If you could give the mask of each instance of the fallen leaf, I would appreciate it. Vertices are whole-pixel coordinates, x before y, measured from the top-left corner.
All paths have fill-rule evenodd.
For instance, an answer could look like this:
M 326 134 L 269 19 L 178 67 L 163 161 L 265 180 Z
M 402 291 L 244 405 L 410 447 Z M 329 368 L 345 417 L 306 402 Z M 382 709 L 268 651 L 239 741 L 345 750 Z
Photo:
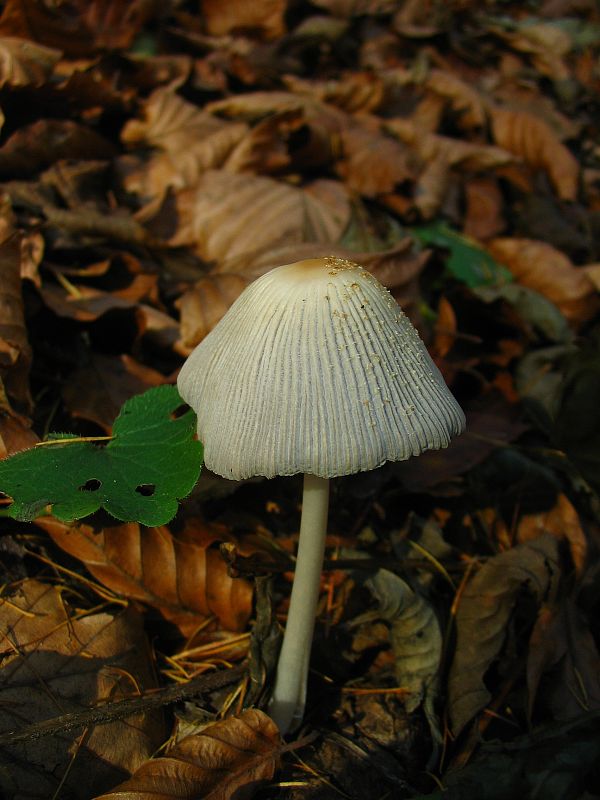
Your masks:
M 84 711 L 99 703 L 137 694 L 155 687 L 141 617 L 130 609 L 115 616 L 109 613 L 86 613 L 68 604 L 70 593 L 59 587 L 47 585 L 34 580 L 26 580 L 10 595 L 4 590 L 0 602 L 1 653 L 0 688 L 2 699 L 0 710 L 0 730 L 5 733 L 70 712 Z M 67 793 L 70 797 L 86 800 L 94 793 L 105 791 L 144 763 L 162 742 L 164 733 L 160 718 L 156 714 L 138 713 L 121 721 L 74 730 L 3 746 L 0 756 L 0 787 L 5 796 L 51 797 L 57 793 Z
M 341 152 L 335 169 L 351 189 L 367 197 L 375 197 L 380 194 L 393 192 L 398 184 L 414 181 L 417 175 L 415 159 L 407 148 L 397 141 L 381 133 L 371 124 L 355 124 L 341 131 L 339 136 Z
M 376 111 L 383 102 L 386 94 L 386 85 L 384 80 L 379 76 L 371 72 L 349 72 L 337 80 L 312 80 L 301 78 L 295 75 L 283 75 L 283 84 L 293 93 L 311 97 L 323 103 L 329 103 L 349 113 Z
M 69 120 L 43 119 L 21 127 L 12 134 L 0 148 L 0 176 L 4 178 L 28 177 L 49 166 L 58 159 L 109 159 L 115 152 L 114 146 L 105 138 L 90 128 Z
M 496 177 L 483 175 L 471 178 L 466 181 L 464 186 L 465 196 L 465 215 L 463 231 L 465 235 L 469 236 L 479 241 L 484 241 L 501 233 L 506 226 L 503 208 L 503 198 Z
M 60 49 L 72 57 L 87 57 L 95 50 L 129 47 L 142 26 L 150 17 L 153 4 L 140 0 L 127 1 L 121 0 L 77 0 L 67 5 L 51 5 L 30 0 L 7 0 L 0 22 L 0 31 L 6 35 L 17 36 Z
M 538 292 L 550 300 L 572 324 L 579 326 L 594 315 L 600 306 L 599 299 L 592 283 L 584 270 L 573 265 L 569 258 L 555 248 L 545 242 L 518 238 L 494 238 L 485 245 L 496 261 L 506 265 L 519 283 Z
M 587 619 L 573 599 L 568 598 L 555 605 L 547 605 L 541 608 L 529 640 L 527 660 L 528 715 L 531 720 L 536 701 L 542 708 L 542 712 L 550 710 L 554 719 L 563 721 L 580 717 L 583 708 L 590 710 L 600 710 L 600 674 L 598 670 L 600 655 Z M 539 687 L 543 681 L 543 694 Z
M 5 237 L 0 243 L 0 377 L 9 398 L 20 406 L 27 413 L 31 407 L 31 398 L 29 388 L 29 373 L 32 356 L 25 322 L 21 284 L 22 244 L 20 234 L 14 232 L 12 213 L 4 195 L 2 199 L 2 214 L 5 224 Z
M 14 86 L 23 86 L 41 84 L 49 77 L 54 66 L 61 57 L 61 51 L 46 47 L 27 40 L 14 37 L 0 37 L 0 87 L 5 85 Z
M 321 242 L 334 242 L 340 237 L 349 216 L 349 206 L 345 208 L 346 215 L 341 215 L 338 210 L 312 194 L 309 186 L 302 189 L 262 176 L 232 174 L 222 171 L 207 171 L 200 179 L 194 189 L 178 193 L 176 200 L 179 223 L 177 233 L 169 240 L 172 246 L 190 245 L 200 257 L 207 261 L 220 261 L 235 256 L 250 255 L 267 247 L 276 247 L 286 243 L 310 241 Z
M 484 97 L 476 88 L 448 70 L 436 69 L 431 69 L 424 83 L 427 90 L 444 98 L 453 112 L 457 115 L 459 126 L 463 129 L 484 128 L 487 120 L 486 109 L 487 102 Z
M 281 743 L 277 727 L 269 717 L 258 709 L 249 709 L 240 714 L 206 726 L 201 733 L 187 736 L 171 749 L 166 756 L 157 757 L 143 764 L 130 779 L 94 800 L 198 800 L 203 797 L 212 800 L 241 800 L 252 797 L 262 783 L 272 778 L 278 765 Z
M 498 27 L 494 31 L 514 49 L 522 53 L 529 55 L 536 70 L 545 76 L 555 81 L 566 81 L 570 79 L 571 73 L 564 60 L 573 47 L 571 36 L 563 29 L 556 25 L 544 22 L 533 23 L 527 20 L 527 23 L 518 26 L 517 30 L 505 31 Z
M 500 653 L 506 637 L 507 626 L 519 595 L 525 587 L 540 605 L 560 575 L 557 540 L 549 535 L 545 535 L 528 544 L 524 544 L 490 558 L 468 582 L 456 610 L 456 646 L 448 682 L 448 709 L 454 735 L 458 735 L 469 721 L 490 702 L 491 694 L 484 681 L 488 669 Z
M 94 354 L 91 363 L 73 372 L 64 386 L 62 393 L 66 408 L 73 417 L 89 420 L 97 424 L 109 433 L 122 405 L 132 396 L 142 393 L 152 386 L 157 386 L 167 382 L 164 376 L 157 371 L 140 363 L 125 353 L 119 357 Z
M 143 529 L 136 523 L 105 527 L 99 531 L 83 523 L 68 525 L 50 517 L 40 517 L 35 523 L 48 533 L 56 544 L 72 556 L 83 562 L 94 577 L 114 592 L 129 599 L 138 600 L 160 610 L 167 619 L 172 620 L 187 637 L 195 632 L 203 621 L 214 615 L 224 629 L 235 631 L 243 630 L 250 616 L 252 604 L 252 587 L 245 579 L 230 579 L 224 559 L 211 545 L 224 539 L 224 529 L 212 527 L 198 520 L 189 520 L 182 534 L 173 535 L 166 526 Z
M 394 669 L 398 685 L 408 691 L 403 701 L 409 714 L 423 703 L 426 709 L 432 710 L 438 687 L 438 677 L 442 648 L 442 637 L 438 620 L 431 605 L 398 576 L 387 570 L 381 569 L 365 581 L 367 586 L 379 603 L 379 615 L 390 623 L 390 642 L 394 656 Z
M 180 312 L 180 338 L 176 346 L 179 353 L 189 355 L 193 349 L 212 329 L 227 311 L 233 302 L 246 287 L 251 280 L 247 277 L 233 273 L 217 273 L 208 275 L 197 282 L 192 288 L 188 290 L 176 301 L 176 305 Z
M 516 533 L 518 543 L 530 542 L 547 533 L 567 541 L 576 572 L 581 574 L 585 564 L 588 548 L 587 539 L 582 529 L 578 513 L 564 493 L 559 493 L 554 506 L 548 511 L 524 516 L 519 520 Z
M 27 421 L 18 417 L 7 415 L 2 403 L 0 400 L 0 408 L 1 412 L 0 419 L 0 460 L 13 454 L 33 447 L 40 439 L 33 430 L 28 426 Z M 0 396 L 3 389 L 0 383 Z
M 528 112 L 498 107 L 490 107 L 489 111 L 494 141 L 502 148 L 520 158 L 534 170 L 542 170 L 547 173 L 560 199 L 575 201 L 578 193 L 579 165 L 575 157 L 562 143 L 549 125 L 540 118 Z
M 201 7 L 204 20 L 208 31 L 211 35 L 220 36 L 231 33 L 256 32 L 267 38 L 274 38 L 285 35 L 285 24 L 286 0 L 254 0 L 250 3 L 245 0 L 228 0 L 227 4 L 218 0 L 201 0 Z

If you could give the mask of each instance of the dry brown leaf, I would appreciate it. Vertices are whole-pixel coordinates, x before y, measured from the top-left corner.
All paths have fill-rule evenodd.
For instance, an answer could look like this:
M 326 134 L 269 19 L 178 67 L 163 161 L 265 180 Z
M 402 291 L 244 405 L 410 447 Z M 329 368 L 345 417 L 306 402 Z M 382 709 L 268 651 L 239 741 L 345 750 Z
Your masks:
M 13 86 L 39 85 L 49 77 L 55 64 L 60 60 L 61 51 L 43 46 L 31 41 L 14 37 L 0 37 L 0 86 L 8 85 Z
M 131 778 L 95 800 L 212 800 L 243 800 L 252 796 L 261 783 L 272 778 L 278 765 L 281 743 L 277 726 L 267 715 L 257 709 L 248 709 L 239 715 L 206 726 L 202 732 L 184 738 L 164 756 L 153 759 L 142 765 Z
M 282 264 L 330 255 L 355 261 L 361 264 L 389 289 L 402 308 L 410 314 L 419 300 L 418 278 L 429 257 L 429 251 L 416 251 L 412 249 L 413 241 L 407 237 L 388 250 L 377 252 L 362 252 L 339 246 L 308 243 L 267 248 L 255 253 L 226 261 L 214 273 L 230 273 L 242 272 L 253 279 Z
M 596 291 L 600 292 L 600 263 L 596 264 L 590 264 L 584 267 L 583 269 L 588 277 L 595 287 Z
M 241 119 L 250 122 L 255 122 L 273 113 L 289 112 L 303 110 L 310 100 L 289 92 L 279 91 L 256 91 L 243 94 L 232 95 L 224 99 L 207 103 L 203 110 L 211 114 L 220 115 L 228 118 Z
M 525 111 L 511 110 L 507 108 L 491 107 L 489 111 L 494 139 L 499 146 L 519 157 L 533 170 L 542 170 L 547 173 L 559 197 L 564 200 L 576 200 L 578 192 L 579 166 L 575 157 L 561 142 L 550 126 L 540 118 Z
M 450 302 L 442 295 L 438 304 L 438 312 L 435 327 L 435 335 L 432 345 L 430 349 L 436 358 L 444 358 L 452 348 L 455 342 L 457 329 L 457 324 L 456 315 Z
M 544 535 L 530 543 L 521 545 L 490 558 L 469 581 L 461 597 L 456 614 L 456 647 L 448 681 L 448 707 L 453 733 L 457 736 L 469 721 L 489 702 L 491 695 L 484 681 L 487 670 L 501 652 L 510 618 L 518 597 L 525 587 L 540 605 L 560 575 L 557 540 L 549 535 Z
M 365 196 L 370 197 L 393 192 L 397 185 L 407 181 L 413 182 L 417 174 L 415 160 L 410 151 L 401 143 L 379 132 L 371 119 L 363 124 L 355 124 L 342 130 L 339 135 L 341 154 L 336 166 L 337 172 L 351 189 Z
M 0 381 L 0 460 L 17 452 L 32 447 L 39 441 L 39 437 L 35 433 L 28 425 L 26 420 L 15 416 L 8 416 L 2 396 L 3 388 Z
M 572 559 L 577 573 L 581 574 L 585 564 L 588 548 L 587 539 L 582 529 L 578 513 L 570 501 L 564 494 L 560 493 L 553 508 L 548 511 L 524 516 L 520 519 L 517 528 L 516 536 L 519 543 L 531 541 L 546 533 L 553 535 L 558 539 L 565 539 L 568 543 Z
M 0 379 L 9 398 L 21 405 L 23 411 L 29 411 L 31 406 L 31 398 L 29 390 L 29 372 L 32 355 L 25 322 L 21 286 L 22 250 L 21 236 L 14 231 L 14 221 L 10 207 L 6 197 L 0 199 L 1 207 L 0 212 L 4 237 L 0 243 Z
M 146 21 L 154 11 L 153 4 L 143 0 L 76 0 L 68 4 L 45 3 L 34 0 L 7 0 L 0 22 L 0 31 L 6 35 L 21 37 L 63 50 L 68 56 L 86 58 L 96 49 L 106 49 L 128 48 Z
M 26 580 L 9 596 L 5 589 L 0 600 L 0 654 L 2 665 L 0 672 L 0 730 L 4 733 L 71 712 L 84 711 L 100 702 L 138 694 L 156 687 L 141 618 L 131 610 L 115 616 L 108 613 L 86 614 L 69 606 L 66 588 L 46 585 L 34 580 Z M 125 720 L 91 727 L 84 731 L 77 729 L 2 747 L 0 754 L 0 789 L 5 797 L 50 797 L 62 795 L 84 800 L 111 787 L 145 762 L 162 742 L 164 733 L 160 715 L 139 713 Z
M 180 312 L 180 338 L 177 344 L 177 352 L 187 356 L 192 350 L 212 329 L 226 312 L 233 302 L 250 282 L 250 278 L 233 273 L 218 273 L 205 276 L 175 302 Z
M 431 69 L 424 84 L 429 91 L 446 99 L 451 109 L 458 117 L 458 124 L 462 129 L 483 128 L 486 124 L 487 119 L 486 112 L 486 101 L 479 91 L 448 70 Z
M 168 380 L 159 372 L 138 362 L 129 355 L 111 356 L 94 353 L 88 364 L 72 373 L 63 387 L 62 394 L 65 406 L 71 416 L 92 421 L 110 433 L 112 425 L 124 402 L 134 395 L 142 393 L 151 387 L 164 384 Z
M 422 133 L 411 120 L 397 118 L 385 121 L 385 127 L 413 150 L 423 166 L 417 181 L 414 204 L 425 219 L 431 218 L 438 210 L 444 199 L 452 171 L 472 173 L 486 172 L 506 166 L 513 161 L 513 157 L 504 149 L 488 145 L 477 144 L 432 133 Z
M 77 523 L 70 526 L 50 517 L 37 519 L 36 524 L 47 532 L 58 546 L 84 563 L 91 574 L 105 586 L 124 597 L 139 600 L 158 609 L 187 635 L 193 633 L 204 619 L 214 615 L 224 629 L 235 631 L 243 630 L 251 613 L 252 587 L 246 580 L 229 578 L 226 565 L 219 553 L 211 545 L 226 538 L 220 525 L 211 527 L 197 520 L 189 520 L 184 530 L 175 537 L 166 526 L 144 529 L 135 523 L 106 527 L 98 532 L 88 525 Z
M 4 143 L 0 149 L 0 176 L 12 179 L 16 177 L 27 177 L 61 159 L 108 159 L 114 155 L 115 150 L 112 143 L 90 128 L 70 120 L 56 119 L 42 119 L 17 129 Z
M 285 33 L 285 14 L 287 5 L 286 0 L 238 0 L 201 0 L 201 7 L 204 21 L 208 31 L 211 35 L 220 36 L 231 33 L 257 32 L 266 38 L 275 38 L 281 36 Z
M 189 245 L 205 261 L 218 261 L 259 251 L 267 247 L 275 247 L 285 243 L 316 242 L 334 242 L 339 238 L 349 220 L 349 201 L 341 213 L 338 205 L 332 206 L 310 192 L 310 185 L 302 189 L 261 176 L 231 174 L 224 171 L 208 171 L 200 179 L 195 189 L 180 192 L 176 199 L 179 222 L 177 233 L 169 241 L 174 246 Z
M 503 198 L 496 178 L 492 176 L 477 176 L 467 180 L 464 187 L 465 195 L 465 215 L 463 232 L 468 236 L 478 240 L 483 241 L 497 235 L 504 229 L 506 224 L 503 214 Z
M 348 17 L 385 14 L 394 12 L 398 5 L 397 0 L 313 0 L 313 5 L 326 9 L 333 15 L 337 17 Z
M 312 80 L 304 79 L 294 75 L 283 76 L 283 83 L 290 91 L 300 95 L 311 97 L 323 103 L 329 103 L 349 113 L 376 111 L 384 101 L 386 93 L 386 83 L 381 77 L 370 72 L 351 72 L 343 75 L 341 79 L 335 80 Z
M 147 162 L 123 160 L 124 183 L 127 190 L 148 197 L 161 196 L 169 186 L 180 188 L 193 186 L 204 171 L 222 166 L 232 150 L 244 136 L 248 129 L 246 123 L 232 123 L 220 120 L 177 95 L 171 87 L 156 90 L 147 100 L 143 109 L 143 118 L 131 120 L 125 125 L 120 138 L 129 145 L 139 144 L 154 147 L 163 151 L 152 156 Z
M 293 131 L 299 129 L 303 120 L 303 113 L 298 110 L 275 113 L 259 122 L 238 141 L 223 164 L 225 170 L 236 173 L 251 172 L 262 174 L 277 173 L 290 166 L 291 158 L 288 147 L 288 140 Z
M 572 324 L 581 324 L 592 317 L 599 307 L 598 297 L 593 284 L 584 270 L 573 265 L 569 258 L 551 245 L 545 242 L 527 239 L 501 237 L 487 242 L 486 246 L 493 257 L 508 268 L 519 283 L 538 292 L 554 303 Z
M 142 119 L 130 119 L 122 129 L 121 136 L 122 141 L 130 146 L 139 144 L 159 148 L 167 152 L 175 154 L 199 140 L 207 138 L 221 130 L 227 124 L 210 114 L 205 112 L 195 105 L 185 100 L 170 87 L 164 87 L 153 92 L 144 103 L 142 109 Z
M 515 50 L 529 55 L 536 70 L 543 75 L 557 81 L 565 81 L 571 78 L 571 73 L 564 60 L 574 46 L 571 37 L 563 28 L 556 25 L 542 22 L 520 26 L 517 31 L 508 31 L 498 28 L 495 32 Z

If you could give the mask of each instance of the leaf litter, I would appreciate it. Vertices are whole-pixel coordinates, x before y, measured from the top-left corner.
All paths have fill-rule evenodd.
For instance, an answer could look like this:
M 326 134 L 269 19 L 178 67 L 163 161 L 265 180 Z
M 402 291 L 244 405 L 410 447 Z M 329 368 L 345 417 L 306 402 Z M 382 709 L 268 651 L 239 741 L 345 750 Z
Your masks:
M 382 1 L 122 3 L 119 0 L 50 4 L 40 0 L 9 0 L 0 15 L 0 476 L 53 431 L 69 431 L 79 444 L 47 444 L 34 453 L 49 460 L 78 446 L 101 460 L 117 448 L 120 406 L 153 387 L 167 398 L 183 359 L 218 321 L 245 286 L 272 266 L 330 253 L 362 262 L 391 290 L 419 329 L 468 418 L 467 432 L 444 451 L 336 482 L 305 723 L 319 734 L 309 745 L 284 752 L 266 716 L 278 622 L 285 621 L 298 519 L 294 478 L 234 485 L 204 472 L 194 490 L 199 454 L 184 482 L 147 440 L 138 479 L 125 496 L 97 495 L 96 476 L 75 465 L 27 486 L 21 509 L 0 479 L 0 546 L 7 630 L 17 632 L 4 642 L 2 714 L 32 713 L 21 696 L 34 691 L 39 710 L 49 720 L 138 693 L 141 719 L 154 675 L 165 689 L 248 666 L 247 676 L 170 706 L 166 727 L 141 742 L 128 735 L 112 735 L 114 724 L 51 740 L 24 740 L 7 794 L 141 797 L 160 788 L 170 798 L 196 757 L 203 734 L 194 733 L 182 751 L 168 738 L 179 718 L 205 727 L 209 753 L 222 755 L 223 740 L 255 753 L 230 764 L 232 780 L 223 782 L 198 761 L 188 790 L 201 797 L 591 797 L 597 752 L 600 167 L 594 114 L 599 17 L 592 3 L 543 2 L 527 8 Z M 390 597 L 402 596 L 416 614 L 390 613 L 375 587 L 385 573 Z M 148 487 L 169 483 L 168 511 L 145 514 L 153 502 Z M 112 650 L 96 651 L 88 633 L 104 625 L 115 633 Z M 191 416 L 168 415 L 161 430 L 186 427 L 189 445 L 195 425 Z M 17 665 L 42 661 L 26 685 L 11 676 Z M 362 553 L 353 570 L 335 568 L 344 548 Z M 407 654 L 426 644 L 419 669 Z M 28 720 L 13 718 L 5 726 L 27 731 Z M 182 466 L 181 452 L 169 451 L 168 463 Z

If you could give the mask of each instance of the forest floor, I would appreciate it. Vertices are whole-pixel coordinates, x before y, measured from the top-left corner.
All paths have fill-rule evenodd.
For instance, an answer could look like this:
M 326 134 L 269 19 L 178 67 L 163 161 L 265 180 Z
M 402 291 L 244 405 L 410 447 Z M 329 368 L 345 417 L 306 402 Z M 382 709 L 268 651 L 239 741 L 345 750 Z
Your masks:
M 467 417 L 466 431 L 446 449 L 332 481 L 328 536 L 304 724 L 283 741 L 267 713 L 279 628 L 285 623 L 300 516 L 301 476 L 231 482 L 205 472 L 168 524 L 121 522 L 103 510 L 72 523 L 57 518 L 42 488 L 34 512 L 15 514 L 11 494 L 0 487 L 0 795 L 7 798 L 347 798 L 410 798 L 592 800 L 600 782 L 600 113 L 600 12 L 592 0 L 541 0 L 525 3 L 414 0 L 166 0 L 6 1 L 0 17 L 0 459 L 32 447 L 58 430 L 80 438 L 108 437 L 123 402 L 152 388 L 175 383 L 181 364 L 248 284 L 274 266 L 332 254 L 360 262 L 387 286 L 413 322 Z

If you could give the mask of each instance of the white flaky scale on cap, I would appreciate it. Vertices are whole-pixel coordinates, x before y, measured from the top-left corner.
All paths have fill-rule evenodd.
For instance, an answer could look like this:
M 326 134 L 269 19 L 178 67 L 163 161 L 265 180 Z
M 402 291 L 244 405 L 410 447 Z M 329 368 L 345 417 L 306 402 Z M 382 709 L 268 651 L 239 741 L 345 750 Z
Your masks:
M 325 543 L 330 478 L 372 469 L 388 461 L 403 460 L 427 450 L 445 447 L 464 428 L 464 416 L 416 331 L 390 294 L 368 271 L 351 261 L 330 257 L 305 260 L 275 268 L 248 286 L 210 334 L 197 346 L 182 368 L 178 381 L 179 393 L 197 412 L 199 438 L 204 444 L 205 464 L 214 472 L 229 479 L 304 473 L 303 507 L 296 567 L 288 617 L 269 711 L 283 733 L 295 726 L 303 716 L 311 644 Z
M 387 291 L 368 271 L 351 262 L 331 257 L 308 260 L 276 268 L 250 284 L 211 333 L 198 346 L 182 368 L 178 383 L 181 395 L 198 413 L 198 436 L 204 444 L 206 466 L 219 475 L 230 479 L 308 473 L 323 477 L 335 477 L 372 469 L 389 460 L 400 461 L 429 449 L 443 448 L 464 427 L 464 416 L 410 321 Z

